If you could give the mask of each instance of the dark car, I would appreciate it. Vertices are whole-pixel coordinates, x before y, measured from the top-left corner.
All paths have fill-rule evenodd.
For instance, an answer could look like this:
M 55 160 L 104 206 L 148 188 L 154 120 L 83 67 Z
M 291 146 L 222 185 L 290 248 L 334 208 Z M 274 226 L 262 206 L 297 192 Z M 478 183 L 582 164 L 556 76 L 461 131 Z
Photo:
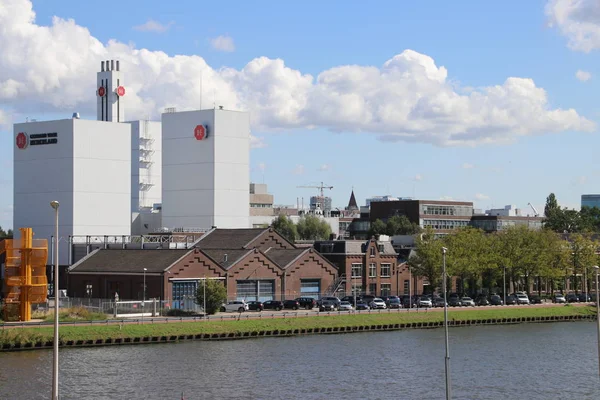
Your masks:
M 285 309 L 289 309 L 298 310 L 300 307 L 300 303 L 296 300 L 286 300 L 283 302 L 284 308 Z
M 362 297 L 359 295 L 357 295 L 356 298 L 353 296 L 343 296 L 345 297 L 341 298 L 341 301 L 345 301 L 350 302 L 355 308 L 355 299 L 357 303 L 361 301 L 362 301 Z
M 443 297 L 434 297 L 433 300 L 433 307 L 443 307 L 448 304 L 445 302 Z
M 534 295 L 530 297 L 530 304 L 542 304 L 542 302 L 543 302 L 541 297 L 537 295 Z
M 462 306 L 461 299 L 458 297 L 453 297 L 455 296 L 448 298 L 448 305 L 453 307 Z
M 327 300 L 322 300 L 320 305 L 319 306 L 319 311 L 321 312 L 330 311 L 334 311 L 336 310 L 336 306 L 335 302 Z
M 490 301 L 488 300 L 486 296 L 479 296 L 475 301 L 476 305 L 481 306 L 486 306 L 490 305 Z
M 568 295 L 567 293 L 566 299 L 568 303 L 579 302 L 579 296 L 573 293 L 569 293 Z
M 355 309 L 358 310 L 369 310 L 370 308 L 367 303 L 363 301 L 359 301 L 356 306 Z
M 270 300 L 269 301 L 263 302 L 263 305 L 265 310 L 268 309 L 280 311 L 281 310 L 284 308 L 283 302 L 280 301 Z
M 262 311 L 264 308 L 264 306 L 262 302 L 258 301 L 249 301 L 248 303 L 247 301 L 248 308 L 249 310 L 254 311 Z
M 396 297 L 394 298 L 389 299 L 388 304 L 388 308 L 393 309 L 399 309 L 403 307 L 399 298 Z
M 506 305 L 513 305 L 518 304 L 517 302 L 517 298 L 513 293 L 506 298 Z
M 591 300 L 591 296 L 589 294 L 585 293 L 580 293 L 578 297 L 580 302 L 590 302 Z
M 499 305 L 503 305 L 504 303 L 502 299 L 499 295 L 492 295 L 490 298 L 490 304 L 495 306 Z
M 316 305 L 316 301 L 314 298 L 306 297 L 300 297 L 295 299 L 299 304 L 301 308 L 302 307 L 306 309 L 310 309 L 314 308 L 317 304 Z

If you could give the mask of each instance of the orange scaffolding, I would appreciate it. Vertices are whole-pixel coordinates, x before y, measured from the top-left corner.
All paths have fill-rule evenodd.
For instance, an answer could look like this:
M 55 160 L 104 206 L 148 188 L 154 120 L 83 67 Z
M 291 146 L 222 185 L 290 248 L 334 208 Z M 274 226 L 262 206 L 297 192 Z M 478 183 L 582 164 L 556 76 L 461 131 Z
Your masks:
M 33 239 L 33 233 L 31 228 L 20 228 L 21 240 L 6 240 L 0 243 L 0 255 L 6 253 L 4 280 L 4 299 L 5 303 L 4 314 L 6 321 L 14 320 L 27 321 L 31 320 L 31 304 L 47 302 L 47 287 L 46 266 L 48 255 L 47 239 Z

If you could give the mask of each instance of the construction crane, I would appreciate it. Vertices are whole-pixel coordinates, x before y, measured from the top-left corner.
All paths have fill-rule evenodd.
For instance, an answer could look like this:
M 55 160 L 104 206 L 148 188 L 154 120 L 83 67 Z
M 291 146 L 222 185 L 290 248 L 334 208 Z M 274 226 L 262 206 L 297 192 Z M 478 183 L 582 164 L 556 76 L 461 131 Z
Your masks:
M 537 217 L 539 216 L 539 214 L 536 208 L 530 203 L 527 204 L 532 208 L 532 209 L 534 213 L 534 216 Z
M 297 186 L 297 188 L 315 188 L 320 190 L 320 193 L 321 197 L 324 197 L 324 189 L 333 189 L 333 186 L 325 186 L 322 181 L 321 184 L 317 186 Z

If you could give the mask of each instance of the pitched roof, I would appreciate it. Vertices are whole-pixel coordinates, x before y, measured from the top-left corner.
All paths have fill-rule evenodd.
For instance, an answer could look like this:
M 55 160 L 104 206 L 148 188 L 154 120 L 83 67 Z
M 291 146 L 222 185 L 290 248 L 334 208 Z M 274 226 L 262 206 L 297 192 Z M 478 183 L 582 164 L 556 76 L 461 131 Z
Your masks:
M 268 257 L 282 268 L 284 268 L 304 252 L 308 251 L 310 250 L 306 248 L 286 249 L 281 249 L 271 248 L 264 252 Z
M 229 269 L 241 258 L 253 250 L 251 249 L 202 249 L 200 250 L 214 261 L 225 269 Z M 227 255 L 227 257 L 224 256 Z
M 190 251 L 186 249 L 171 249 L 151 250 L 147 249 L 143 250 L 139 249 L 98 249 L 91 253 L 86 257 L 73 265 L 69 270 L 70 273 L 107 273 L 136 273 L 143 274 L 145 267 L 148 273 L 162 272 Z
M 269 228 L 228 229 L 221 229 L 217 228 L 203 236 L 197 243 L 195 247 L 202 249 L 243 249 L 249 243 Z
M 349 210 L 354 209 L 358 209 L 358 207 L 353 190 L 352 190 L 348 205 L 347 209 Z
M 316 241 L 313 248 L 322 253 L 360 254 L 364 254 L 367 245 L 370 241 L 362 240 L 336 240 L 332 241 Z M 392 243 L 388 241 L 378 241 L 377 245 L 383 245 L 383 250 L 382 254 L 391 255 L 396 255 L 397 253 L 393 247 Z M 330 250 L 325 250 L 323 246 L 331 245 L 334 247 Z

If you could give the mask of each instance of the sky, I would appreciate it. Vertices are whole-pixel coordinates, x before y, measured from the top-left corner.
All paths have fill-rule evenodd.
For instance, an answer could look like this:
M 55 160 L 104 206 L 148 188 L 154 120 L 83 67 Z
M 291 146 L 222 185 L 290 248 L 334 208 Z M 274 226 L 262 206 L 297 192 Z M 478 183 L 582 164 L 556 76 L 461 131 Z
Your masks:
M 252 134 L 251 181 L 267 184 L 277 204 L 293 205 L 318 193 L 318 189 L 297 187 L 325 184 L 335 206 L 345 206 L 353 189 L 359 204 L 376 195 L 471 201 L 481 210 L 512 205 L 531 213 L 528 202 L 541 211 L 549 193 L 555 193 L 561 206 L 579 209 L 581 193 L 600 193 L 598 160 L 600 108 L 595 100 L 600 88 L 600 2 L 596 0 L 515 0 L 493 1 L 465 0 L 380 1 L 368 6 L 364 1 L 240 2 L 154 1 L 104 1 L 93 5 L 77 0 L 0 0 L 0 227 L 12 227 L 14 123 L 28 119 L 47 120 L 67 118 L 78 111 L 82 118 L 95 119 L 96 74 L 101 60 L 119 59 L 127 83 L 127 119 L 158 119 L 166 107 L 188 110 L 218 106 L 250 112 Z

